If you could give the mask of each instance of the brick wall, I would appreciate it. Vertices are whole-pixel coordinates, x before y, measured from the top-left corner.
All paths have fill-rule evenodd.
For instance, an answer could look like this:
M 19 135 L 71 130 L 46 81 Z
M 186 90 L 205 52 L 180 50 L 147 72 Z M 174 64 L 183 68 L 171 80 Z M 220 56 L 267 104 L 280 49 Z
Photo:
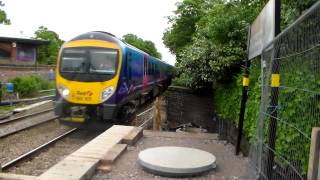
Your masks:
M 38 75 L 44 78 L 49 78 L 50 69 L 53 69 L 54 71 L 54 67 L 36 67 L 38 68 L 32 67 L 13 67 L 7 66 L 1 67 L 0 65 L 0 81 L 2 82 L 6 82 L 10 79 L 12 79 L 18 76 L 37 75 Z
M 198 92 L 194 92 L 189 89 L 178 87 L 170 86 L 167 92 L 166 98 L 167 102 L 167 120 L 169 124 L 169 128 L 173 128 L 182 124 L 193 123 L 204 128 L 209 130 L 210 132 L 214 132 L 215 128 L 215 125 L 213 121 L 213 115 L 214 117 L 213 108 L 213 104 L 212 91 L 202 92 L 204 91 Z

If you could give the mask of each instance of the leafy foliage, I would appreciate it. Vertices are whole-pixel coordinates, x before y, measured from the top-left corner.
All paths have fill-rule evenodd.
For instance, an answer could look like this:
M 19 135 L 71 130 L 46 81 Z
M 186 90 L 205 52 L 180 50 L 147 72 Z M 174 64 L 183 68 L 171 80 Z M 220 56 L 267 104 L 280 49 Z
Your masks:
M 241 97 L 242 93 L 242 80 L 243 74 L 241 71 L 239 74 L 235 75 L 229 83 L 217 83 L 215 87 L 214 98 L 214 106 L 215 110 L 222 118 L 227 119 L 231 121 L 236 124 L 238 123 L 240 104 Z M 246 105 L 246 109 L 244 125 L 244 130 L 246 135 L 250 140 L 254 136 L 256 129 L 256 122 L 258 115 L 260 104 L 261 93 L 260 80 L 260 72 L 259 68 L 252 68 L 250 76 L 250 80 L 249 97 Z
M 44 45 L 39 48 L 39 52 L 38 61 L 39 62 L 42 64 L 48 64 L 50 65 L 55 64 L 58 57 L 58 53 L 60 48 L 63 43 L 63 40 L 60 39 L 58 34 L 53 31 L 49 30 L 45 27 L 44 26 L 40 26 L 38 30 L 35 33 L 35 39 L 38 39 L 50 41 L 51 42 L 47 45 Z
M 173 26 L 165 32 L 163 37 L 165 45 L 176 55 L 178 73 L 184 77 L 188 75 L 192 83 L 184 85 L 191 87 L 201 87 L 209 82 L 214 82 L 222 78 L 225 74 L 235 67 L 239 67 L 239 65 L 245 56 L 246 44 L 246 37 L 247 33 L 246 27 L 255 17 L 259 13 L 258 8 L 264 4 L 259 1 L 232 1 L 226 2 L 222 0 L 186 0 L 177 5 L 177 10 L 174 17 L 168 17 Z
M 15 92 L 18 92 L 21 96 L 22 97 L 29 97 L 34 95 L 40 90 L 50 89 L 54 88 L 54 82 L 47 80 L 44 79 L 38 76 L 33 76 L 16 77 L 10 81 L 14 84 L 15 90 Z
M 172 27 L 166 30 L 163 37 L 164 44 L 169 48 L 172 53 L 176 53 L 179 48 L 183 47 L 188 44 L 192 41 L 192 36 L 196 31 L 196 24 L 200 19 L 203 15 L 203 12 L 205 0 L 186 0 L 181 3 L 177 3 L 177 9 L 175 12 L 175 16 L 172 16 L 168 17 L 170 23 L 172 23 Z
M 122 37 L 122 39 L 123 41 L 149 54 L 150 55 L 155 57 L 161 59 L 162 56 L 157 50 L 154 43 L 153 42 L 148 40 L 144 40 L 133 34 L 127 34 Z
M 4 24 L 8 25 L 11 24 L 10 19 L 7 18 L 7 15 L 5 11 L 1 9 L 0 10 L 0 24 Z M 5 4 L 2 3 L 2 1 L 0 1 L 0 8 L 4 6 Z
M 238 119 L 242 87 L 241 86 L 242 75 L 240 67 L 245 56 L 247 38 L 247 26 L 252 23 L 268 0 L 185 0 L 177 4 L 177 9 L 174 16 L 167 17 L 172 26 L 165 31 L 163 37 L 164 43 L 176 56 L 177 63 L 176 64 L 178 77 L 174 81 L 175 84 L 187 86 L 193 88 L 197 88 L 205 86 L 212 82 L 215 88 L 214 97 L 215 110 L 222 117 L 236 123 Z M 280 114 L 282 118 L 292 120 L 296 127 L 305 127 L 310 127 L 310 120 L 315 118 L 307 115 L 303 117 L 298 113 L 309 114 L 320 109 L 305 109 L 306 106 L 320 108 L 319 101 L 313 100 L 320 97 L 309 97 L 295 92 L 295 95 L 290 93 L 279 98 L 286 98 L 287 105 L 287 109 Z M 293 160 L 300 160 L 305 173 L 308 161 L 307 156 L 309 147 L 307 141 L 301 141 L 301 137 L 291 131 L 286 126 L 279 124 L 278 131 L 276 149 L 280 154 L 291 154 Z M 247 103 L 244 127 L 246 135 L 250 140 L 256 132 L 256 122 L 259 110 L 261 94 L 259 78 L 260 73 L 257 69 L 250 72 L 251 80 L 249 93 L 250 97 Z M 283 0 L 281 6 L 281 28 L 284 29 L 302 14 L 308 8 L 318 0 L 293 1 L 289 0 Z M 294 82 L 305 87 L 304 81 L 294 79 L 290 79 L 290 82 Z M 304 128 L 303 133 L 310 135 L 311 129 L 309 128 Z M 308 77 L 313 83 L 318 81 L 315 77 Z M 295 77 L 302 77 L 298 73 Z M 293 155 L 293 151 L 300 152 Z M 293 73 L 289 75 L 292 77 Z
M 176 65 L 178 74 L 186 80 L 185 86 L 195 88 L 201 87 L 209 82 L 219 81 L 227 75 L 232 76 L 239 71 L 241 62 L 245 58 L 247 30 L 247 26 L 252 23 L 268 0 L 228 0 L 185 0 L 177 4 L 177 9 L 174 16 L 167 17 L 172 26 L 164 32 L 163 39 L 164 43 L 176 57 Z M 297 1 L 285 0 L 282 3 L 282 28 L 284 28 L 294 20 L 313 4 L 316 0 Z M 190 80 L 186 81 L 187 76 Z

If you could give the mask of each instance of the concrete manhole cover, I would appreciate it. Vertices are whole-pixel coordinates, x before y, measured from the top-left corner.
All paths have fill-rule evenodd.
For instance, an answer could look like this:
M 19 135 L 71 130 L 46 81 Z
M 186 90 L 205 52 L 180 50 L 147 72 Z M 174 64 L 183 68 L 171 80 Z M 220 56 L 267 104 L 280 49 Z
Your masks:
M 210 170 L 216 167 L 216 157 L 210 153 L 202 150 L 192 148 L 168 146 L 161 147 L 151 148 L 144 150 L 139 153 L 138 161 L 141 166 L 147 170 L 153 173 L 164 176 L 172 176 L 176 177 L 197 175 Z

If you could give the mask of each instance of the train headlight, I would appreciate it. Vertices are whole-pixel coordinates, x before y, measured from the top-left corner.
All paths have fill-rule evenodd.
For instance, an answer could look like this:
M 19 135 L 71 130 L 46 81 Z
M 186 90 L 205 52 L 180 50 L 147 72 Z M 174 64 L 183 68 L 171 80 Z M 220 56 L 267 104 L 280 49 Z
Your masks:
M 68 98 L 68 97 L 70 93 L 69 89 L 63 86 L 60 86 L 58 89 L 59 93 L 64 97 L 62 98 Z
M 106 89 L 102 91 L 101 97 L 101 101 L 103 102 L 110 98 L 114 92 L 114 88 L 115 87 L 111 86 Z

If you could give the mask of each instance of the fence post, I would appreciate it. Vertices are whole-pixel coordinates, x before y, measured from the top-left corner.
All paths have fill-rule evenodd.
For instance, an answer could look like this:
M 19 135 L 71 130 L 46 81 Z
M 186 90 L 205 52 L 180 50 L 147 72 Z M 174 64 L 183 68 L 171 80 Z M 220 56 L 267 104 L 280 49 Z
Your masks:
M 248 58 L 249 52 L 250 43 L 251 33 L 251 26 L 249 26 L 248 29 L 247 51 L 247 55 L 246 55 L 244 72 L 243 83 L 242 82 L 243 87 L 242 92 L 242 96 L 240 108 L 239 117 L 238 130 L 238 134 L 236 146 L 236 150 L 235 154 L 238 155 L 239 155 L 243 128 L 244 117 L 245 113 L 246 103 L 248 95 L 249 82 L 249 78 L 250 70 L 249 72 L 250 64 L 251 64 Z
M 158 97 L 157 96 L 155 103 L 155 107 L 154 116 L 153 120 L 154 118 L 153 125 L 153 130 L 161 130 L 161 121 L 160 106 L 160 102 Z
M 319 165 L 320 157 L 320 128 L 313 128 L 312 131 L 311 141 L 310 150 L 309 160 L 308 171 L 308 180 L 316 180 L 318 177 L 318 180 L 320 179 L 320 169 Z
M 2 82 L 0 80 L 0 105 L 2 102 Z
M 271 100 L 270 104 L 271 110 L 271 115 L 269 125 L 269 131 L 268 144 L 269 148 L 267 154 L 267 159 L 268 157 L 266 168 L 267 166 L 267 172 L 266 174 L 268 179 L 272 179 L 273 170 L 274 158 L 274 153 L 276 141 L 277 122 L 278 108 L 278 98 L 279 94 L 280 78 L 280 72 L 279 61 L 280 49 L 274 45 L 273 50 L 273 55 L 272 64 L 271 71 L 272 69 L 271 84 Z M 280 33 L 281 29 L 280 30 L 281 10 L 281 4 L 280 0 L 275 0 L 275 37 Z

